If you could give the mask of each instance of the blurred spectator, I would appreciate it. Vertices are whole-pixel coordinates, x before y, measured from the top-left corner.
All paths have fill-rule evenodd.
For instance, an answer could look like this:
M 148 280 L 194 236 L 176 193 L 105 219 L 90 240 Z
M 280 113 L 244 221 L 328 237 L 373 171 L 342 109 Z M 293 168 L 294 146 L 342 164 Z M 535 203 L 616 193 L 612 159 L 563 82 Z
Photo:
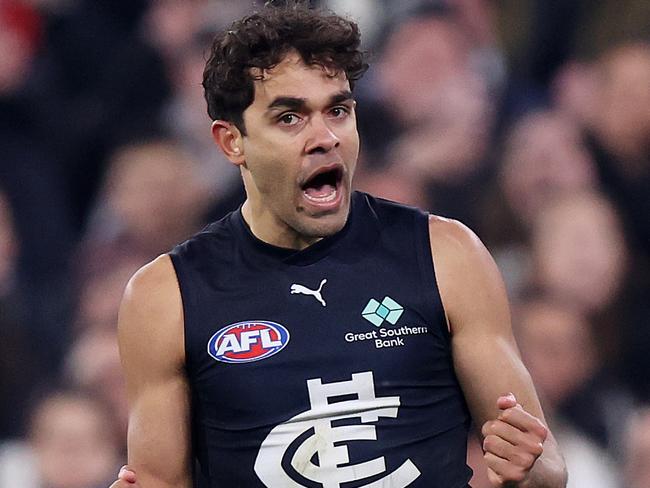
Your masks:
M 644 253 L 645 271 L 649 271 L 650 249 L 650 187 L 650 43 L 635 43 L 622 45 L 608 51 L 598 63 L 599 82 L 597 94 L 598 106 L 598 117 L 593 117 L 589 127 L 593 136 L 592 142 L 595 149 L 603 187 L 620 208 L 634 247 Z
M 162 123 L 168 133 L 181 144 L 186 151 L 194 157 L 201 173 L 201 180 L 206 188 L 212 195 L 214 200 L 229 198 L 234 188 L 238 188 L 240 179 L 239 170 L 225 158 L 215 145 L 210 134 L 211 120 L 206 111 L 206 105 L 201 86 L 205 61 L 205 54 L 210 36 L 203 34 L 197 34 L 184 46 L 180 47 L 177 59 L 169 67 L 173 90 L 172 94 L 162 111 Z
M 114 331 L 117 324 L 119 307 L 123 292 L 130 277 L 142 266 L 147 262 L 147 258 L 136 254 L 117 256 L 108 262 L 96 260 L 89 262 L 85 274 L 80 277 L 79 292 L 79 298 L 75 320 L 75 332 L 82 333 L 87 329 L 98 330 Z
M 625 486 L 628 488 L 647 488 L 650 484 L 650 441 L 650 407 L 646 406 L 642 408 L 639 408 L 631 418 L 626 430 L 625 457 L 624 474 Z
M 115 330 L 103 329 L 90 329 L 81 333 L 79 337 L 72 346 L 68 354 L 64 370 L 64 375 L 68 383 L 84 391 L 88 391 L 110 408 L 112 423 L 112 430 L 118 438 L 120 446 L 126 446 L 126 440 L 128 413 L 124 379 L 122 373 L 117 340 L 117 334 Z
M 34 74 L 34 82 L 39 87 L 38 100 L 42 122 L 48 131 L 42 138 L 48 142 L 51 153 L 63 168 L 65 180 L 64 184 L 75 231 L 82 229 L 102 173 L 105 159 L 119 135 L 129 130 L 133 134 L 142 127 L 140 123 L 145 116 L 149 116 L 149 129 L 158 104 L 162 101 L 165 80 L 155 62 L 141 56 L 134 40 L 135 30 L 148 0 L 134 0 L 127 2 L 115 2 L 111 0 L 34 0 L 44 18 L 44 40 L 37 59 L 39 68 Z M 120 49 L 126 45 L 132 47 L 132 61 L 124 64 L 119 57 Z M 130 110 L 130 118 L 122 116 L 126 110 Z
M 650 137 L 650 45 L 645 43 L 623 45 L 607 52 L 600 64 L 602 82 L 599 92 L 601 117 L 593 121 L 595 131 L 606 150 L 618 157 L 623 165 L 620 169 L 624 174 L 640 172 L 648 168 L 638 166 L 647 161 Z
M 364 169 L 363 165 L 356 171 L 354 182 L 354 186 L 356 190 L 364 191 L 379 197 L 388 199 L 421 208 L 427 208 L 428 204 L 426 190 L 421 179 L 414 177 L 414 175 L 406 172 L 400 172 L 395 169 L 383 171 L 375 171 Z
M 203 226 L 203 219 L 209 200 L 205 189 L 198 178 L 196 163 L 171 140 L 156 140 L 122 147 L 113 156 L 102 193 L 102 199 L 98 202 L 96 218 L 89 228 L 86 240 L 84 265 L 86 270 L 93 268 L 93 263 L 112 266 L 119 262 L 123 256 L 134 256 L 149 259 L 170 249 L 174 244 L 187 238 Z
M 379 85 L 386 103 L 404 123 L 414 123 L 428 120 L 436 111 L 445 110 L 437 91 L 443 84 L 466 74 L 469 66 L 470 44 L 457 24 L 448 15 L 428 15 L 423 17 L 409 19 L 398 26 L 388 40 L 378 67 Z
M 499 9 L 501 16 L 501 35 L 520 76 L 532 79 L 539 85 L 545 85 L 565 62 L 573 57 L 584 59 L 596 56 L 613 44 L 624 40 L 646 38 L 650 35 L 650 6 L 646 0 L 587 0 L 577 1 L 549 0 L 510 0 L 499 2 Z
M 13 443 L 0 447 L 0 485 L 4 487 L 37 488 L 106 488 L 120 465 L 120 456 L 115 437 L 111 429 L 110 415 L 104 405 L 83 393 L 68 391 L 56 391 L 46 396 L 36 404 L 31 416 L 29 437 L 25 444 Z
M 183 51 L 193 41 L 193 37 L 198 30 L 207 2 L 203 0 L 192 0 L 181 2 L 170 0 L 160 0 L 150 3 L 144 16 L 144 35 L 150 45 L 154 46 L 170 67 L 176 62 Z
M 527 365 L 532 375 L 543 405 L 551 412 L 556 412 L 567 399 L 589 381 L 600 367 L 597 351 L 592 336 L 592 332 L 584 316 L 574 308 L 548 300 L 536 299 L 524 303 L 515 308 L 514 321 L 515 333 Z
M 627 337 L 634 331 L 642 337 L 647 323 L 636 323 L 635 317 L 643 307 L 643 302 L 636 302 L 636 293 L 627 273 L 631 260 L 619 217 L 609 200 L 595 192 L 565 195 L 544 208 L 534 223 L 532 236 L 533 276 L 532 286 L 554 298 L 566 301 L 588 317 L 597 332 L 599 349 L 604 359 L 617 368 L 617 373 L 636 389 L 647 388 L 647 382 L 639 375 L 622 376 L 623 371 L 630 371 L 629 359 L 620 353 L 630 346 Z M 647 354 L 640 365 L 643 371 L 650 371 Z
M 194 43 L 200 34 L 213 33 L 228 26 L 231 22 L 250 12 L 256 1 L 242 2 L 235 0 L 191 0 L 180 2 L 173 0 L 158 0 L 149 3 L 143 18 L 142 30 L 147 43 L 155 48 L 165 61 L 167 67 L 172 69 L 180 61 L 186 49 Z
M 621 433 L 632 403 L 631 397 L 613 374 L 613 365 L 602 360 L 596 344 L 595 332 L 585 316 L 575 307 L 567 302 L 549 299 L 538 298 L 527 300 L 515 308 L 514 321 L 515 333 L 521 348 L 522 354 L 534 380 L 542 401 L 551 416 L 568 422 L 603 448 L 616 455 L 620 455 Z
M 431 105 L 426 108 L 426 119 L 421 120 L 419 124 L 408 127 L 406 133 L 396 140 L 390 158 L 403 169 L 435 183 L 456 182 L 463 181 L 474 174 L 483 162 L 488 148 L 493 110 L 485 85 L 480 78 L 467 75 L 449 79 L 432 88 L 433 92 L 428 95 Z
M 594 119 L 599 116 L 598 85 L 599 85 L 597 71 L 594 63 L 575 60 L 571 60 L 560 67 L 551 84 L 551 98 L 557 110 L 565 116 L 569 117 L 583 129 L 591 125 Z
M 385 23 L 388 8 L 385 1 L 377 0 L 324 0 L 322 3 L 329 9 L 343 15 L 355 19 L 358 23 L 362 33 L 362 42 L 367 47 L 373 46 L 381 33 Z
M 482 219 L 478 232 L 491 249 L 502 270 L 511 297 L 521 296 L 531 279 L 533 272 L 527 247 L 533 222 L 544 207 L 563 195 L 596 188 L 596 172 L 594 163 L 582 140 L 580 129 L 571 119 L 553 110 L 541 110 L 532 112 L 519 119 L 506 135 L 502 158 L 494 187 L 486 187 L 482 203 Z
M 580 192 L 565 195 L 549 203 L 538 215 L 533 225 L 532 241 L 536 283 L 540 289 L 551 296 L 566 300 L 583 313 L 591 314 L 602 311 L 614 303 L 622 287 L 628 258 L 628 254 L 619 217 L 610 202 L 605 198 L 593 192 Z
M 515 308 L 514 319 L 515 332 L 523 357 L 535 384 L 549 422 L 555 424 L 554 431 L 565 455 L 570 475 L 570 487 L 616 487 L 618 479 L 611 454 L 618 455 L 620 451 L 620 434 L 632 405 L 631 397 L 615 382 L 599 358 L 591 327 L 584 316 L 574 307 L 560 301 L 539 298 L 526 301 Z
M 19 303 L 20 322 L 31 329 L 33 340 L 32 348 L 35 360 L 44 362 L 50 369 L 58 365 L 64 348 L 70 303 L 70 289 L 66 287 L 69 255 L 73 241 L 65 192 L 64 180 L 60 163 L 52 152 L 46 121 L 50 120 L 41 95 L 42 88 L 35 82 L 37 55 L 42 45 L 42 19 L 36 11 L 19 1 L 4 0 L 0 4 L 0 182 L 12 209 L 16 234 L 21 243 L 14 273 L 15 302 Z
M 620 209 L 635 263 L 629 270 L 630 285 L 625 296 L 625 314 L 628 318 L 626 328 L 622 331 L 627 375 L 642 400 L 650 401 L 650 361 L 647 352 L 650 347 L 650 334 L 649 329 L 650 303 L 647 298 L 650 293 L 650 170 L 650 45 L 647 41 L 622 44 L 607 51 L 597 63 L 598 83 L 597 99 L 599 116 L 593 119 L 589 127 L 591 138 L 603 188 Z
M 200 176 L 199 180 L 212 199 L 212 206 L 209 210 L 210 220 L 216 220 L 243 202 L 243 188 L 238 169 L 228 161 L 215 146 L 210 134 L 211 120 L 207 113 L 202 87 L 203 73 L 207 51 L 214 33 L 250 10 L 250 5 L 232 0 L 179 2 L 171 0 L 152 3 L 145 17 L 144 30 L 147 42 L 161 53 L 170 86 L 170 93 L 161 108 L 160 119 L 163 130 L 178 142 L 182 147 L 196 162 Z
M 493 110 L 483 83 L 479 78 L 455 78 L 433 89 L 435 93 L 430 99 L 437 99 L 437 106 L 428 108 L 428 120 L 409 126 L 394 142 L 388 152 L 389 168 L 410 174 L 410 179 L 423 181 L 429 203 L 426 208 L 438 214 L 459 219 L 474 229 L 478 224 L 479 218 L 476 212 L 481 187 L 485 184 L 486 173 L 489 167 L 489 141 Z
M 528 228 L 544 206 L 552 202 L 555 197 L 596 188 L 596 175 L 594 163 L 588 150 L 582 141 L 580 127 L 559 113 L 551 111 L 532 112 L 518 121 L 511 131 L 507 140 L 502 169 L 500 173 L 501 185 L 511 212 Z
M 38 46 L 41 35 L 41 19 L 35 11 L 21 2 L 8 0 L 4 0 L 0 4 L 0 56 L 0 93 L 5 94 L 15 92 L 21 89 L 31 68 L 34 54 Z
M 474 62 L 478 42 L 464 30 L 463 17 L 450 6 L 448 10 L 431 11 L 420 17 L 410 18 L 397 26 L 387 42 L 383 57 L 377 69 L 379 85 L 383 99 L 402 126 L 402 131 L 387 148 L 389 165 L 412 174 L 412 179 L 424 179 L 429 202 L 428 209 L 440 214 L 460 219 L 472 227 L 476 227 L 479 219 L 475 211 L 480 188 L 484 184 L 490 161 L 490 139 L 494 126 L 496 109 L 486 71 Z
M 498 15 L 498 8 L 496 4 L 482 0 L 449 0 L 450 7 L 456 12 L 459 25 L 471 44 L 470 65 L 486 82 L 491 96 L 502 95 L 502 91 L 506 88 L 507 78 L 507 69 L 505 55 L 499 42 L 497 21 Z

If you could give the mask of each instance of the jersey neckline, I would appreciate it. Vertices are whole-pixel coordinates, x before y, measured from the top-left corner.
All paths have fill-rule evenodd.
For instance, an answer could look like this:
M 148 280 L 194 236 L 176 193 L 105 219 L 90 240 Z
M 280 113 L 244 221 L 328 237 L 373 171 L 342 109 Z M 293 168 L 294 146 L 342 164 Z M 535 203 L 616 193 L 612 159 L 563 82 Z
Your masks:
M 231 214 L 230 223 L 234 231 L 248 251 L 261 255 L 274 262 L 283 263 L 290 265 L 307 265 L 315 263 L 326 256 L 348 235 L 356 219 L 355 214 L 359 212 L 360 201 L 363 197 L 361 193 L 354 191 L 350 200 L 350 210 L 344 227 L 338 232 L 332 235 L 328 236 L 301 250 L 281 247 L 268 243 L 255 236 L 242 214 L 242 205 Z

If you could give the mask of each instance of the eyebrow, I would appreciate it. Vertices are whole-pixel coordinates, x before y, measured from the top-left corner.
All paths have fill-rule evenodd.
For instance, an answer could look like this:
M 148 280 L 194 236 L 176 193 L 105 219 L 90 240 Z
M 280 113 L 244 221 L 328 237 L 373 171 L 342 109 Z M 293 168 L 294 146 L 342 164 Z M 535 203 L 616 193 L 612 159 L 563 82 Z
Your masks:
M 298 111 L 304 110 L 307 105 L 307 99 L 303 98 L 282 96 L 274 99 L 267 107 L 267 112 L 275 108 L 285 108 Z M 351 100 L 353 100 L 352 92 L 348 90 L 343 90 L 331 96 L 328 105 L 332 105 Z
M 330 98 L 330 105 L 332 105 L 348 101 L 352 101 L 353 99 L 353 95 L 351 91 L 347 90 L 344 90 L 334 95 Z
M 267 110 L 269 110 L 280 107 L 296 110 L 302 109 L 306 106 L 307 102 L 306 98 L 286 97 L 277 97 L 268 105 Z

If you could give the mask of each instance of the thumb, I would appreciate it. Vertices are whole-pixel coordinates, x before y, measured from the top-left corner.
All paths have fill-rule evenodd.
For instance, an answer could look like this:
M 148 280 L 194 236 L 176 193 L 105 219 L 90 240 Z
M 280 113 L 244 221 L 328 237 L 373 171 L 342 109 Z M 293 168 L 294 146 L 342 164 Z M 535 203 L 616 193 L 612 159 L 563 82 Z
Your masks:
M 501 396 L 497 399 L 497 407 L 502 410 L 506 410 L 506 409 L 515 407 L 517 404 L 516 398 L 513 393 L 509 392 L 507 395 Z
M 118 479 L 121 480 L 125 481 L 129 483 L 135 483 L 136 481 L 136 476 L 134 471 L 127 465 L 124 465 L 120 470 L 118 474 Z

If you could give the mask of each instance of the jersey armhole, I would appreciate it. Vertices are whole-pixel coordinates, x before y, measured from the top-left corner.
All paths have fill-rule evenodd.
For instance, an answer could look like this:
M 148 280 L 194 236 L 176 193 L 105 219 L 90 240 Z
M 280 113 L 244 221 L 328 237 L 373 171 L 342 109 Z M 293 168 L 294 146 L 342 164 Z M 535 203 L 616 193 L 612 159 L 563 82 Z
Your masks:
M 188 337 L 187 323 L 189 323 L 188 314 L 191 308 L 187 302 L 190 299 L 186 284 L 189 278 L 187 277 L 179 255 L 178 254 L 176 249 L 175 249 L 167 253 L 172 263 L 175 272 L 179 290 L 183 313 L 183 336 L 185 356 L 185 368 L 188 375 L 191 364 L 190 359 L 191 355 L 188 346 L 189 342 Z
M 435 269 L 435 263 L 431 249 L 431 244 L 429 226 L 429 214 L 425 212 L 420 212 L 415 216 L 416 224 L 416 247 L 418 263 L 418 267 L 420 271 L 421 289 L 421 297 L 431 314 L 436 321 L 435 325 L 449 345 L 451 342 L 451 337 L 448 325 L 448 318 L 440 294 Z

